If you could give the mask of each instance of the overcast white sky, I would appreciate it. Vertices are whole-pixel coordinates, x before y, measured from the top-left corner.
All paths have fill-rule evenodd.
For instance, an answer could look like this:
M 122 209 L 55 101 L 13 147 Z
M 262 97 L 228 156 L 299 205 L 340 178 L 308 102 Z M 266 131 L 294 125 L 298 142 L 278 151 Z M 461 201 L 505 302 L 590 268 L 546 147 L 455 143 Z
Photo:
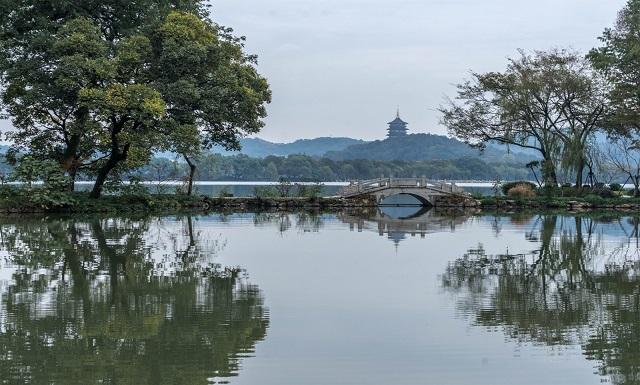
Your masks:
M 445 133 L 445 129 L 438 124 L 439 117 L 435 109 L 446 95 L 454 94 L 453 85 L 465 77 L 469 70 L 484 71 L 504 69 L 506 57 L 515 55 L 517 49 L 545 49 L 553 47 L 567 47 L 586 51 L 598 43 L 597 38 L 605 28 L 613 25 L 617 13 L 625 4 L 626 0 L 213 0 L 213 17 L 217 22 L 233 28 L 248 39 L 247 50 L 259 55 L 259 69 L 269 80 L 274 94 L 267 123 L 260 137 L 278 141 L 321 136 L 347 136 L 370 139 L 381 138 L 386 134 L 386 123 L 394 117 L 396 106 L 400 105 L 402 115 L 413 132 Z
M 322 136 L 346 136 L 369 139 L 384 138 L 387 122 L 393 118 L 398 104 L 412 132 L 446 133 L 435 110 L 446 95 L 454 95 L 453 85 L 466 77 L 469 71 L 503 70 L 508 56 L 513 56 L 518 48 L 530 50 L 554 47 L 568 47 L 585 51 L 598 44 L 597 38 L 605 28 L 613 25 L 617 14 L 627 0 L 212 0 L 214 20 L 246 36 L 248 51 L 259 55 L 259 69 L 269 80 L 273 93 L 266 126 L 259 136 L 268 140 L 283 141 Z M 0 122 L 0 127 L 7 128 L 8 122 Z

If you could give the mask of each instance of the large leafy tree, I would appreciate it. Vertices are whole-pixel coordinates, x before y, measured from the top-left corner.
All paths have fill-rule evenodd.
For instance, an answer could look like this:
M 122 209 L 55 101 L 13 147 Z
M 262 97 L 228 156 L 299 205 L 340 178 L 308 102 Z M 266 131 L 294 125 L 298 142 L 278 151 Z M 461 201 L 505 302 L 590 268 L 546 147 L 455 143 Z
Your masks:
M 192 14 L 172 13 L 153 35 L 153 51 L 156 56 L 153 61 L 152 76 L 155 88 L 160 90 L 167 104 L 167 118 L 163 120 L 163 130 L 169 136 L 168 149 L 181 154 L 189 166 L 188 192 L 191 193 L 196 166 L 193 158 L 205 149 L 209 149 L 214 145 L 220 145 L 228 150 L 240 148 L 239 136 L 258 132 L 263 124 L 261 119 L 266 115 L 264 104 L 270 100 L 271 95 L 266 80 L 259 75 L 255 69 L 256 57 L 247 55 L 242 50 L 242 39 L 233 37 L 231 30 L 210 24 Z
M 600 39 L 604 43 L 601 47 L 593 49 L 588 56 L 595 67 L 603 72 L 612 87 L 609 94 L 611 113 L 607 121 L 609 128 L 623 134 L 628 134 L 632 131 L 640 131 L 640 0 L 629 0 L 625 8 L 619 14 L 615 27 L 606 29 Z
M 46 158 L 55 158 L 72 178 L 82 169 L 97 176 L 91 197 L 99 197 L 106 180 L 117 172 L 144 164 L 155 150 L 164 149 L 176 150 L 187 157 L 217 143 L 232 149 L 238 145 L 237 136 L 258 131 L 265 113 L 264 104 L 270 100 L 268 84 L 254 69 L 255 58 L 244 54 L 241 39 L 234 38 L 230 31 L 210 21 L 202 1 L 175 1 L 93 2 L 31 1 L 25 0 L 16 2 L 2 1 L 1 6 L 5 11 L 0 18 L 0 71 L 3 85 L 2 96 L 4 108 L 12 118 L 15 129 L 7 135 L 19 149 Z
M 457 97 L 439 109 L 443 115 L 443 122 L 452 134 L 470 144 L 484 148 L 489 141 L 536 150 L 542 158 L 543 178 L 546 184 L 557 185 L 556 169 L 559 161 L 563 160 L 577 172 L 577 184 L 581 184 L 588 140 L 598 127 L 605 105 L 601 90 L 601 83 L 585 61 L 576 53 L 563 50 L 552 50 L 547 52 L 541 51 L 530 54 L 522 52 L 518 58 L 510 59 L 505 72 L 473 73 L 471 79 L 459 84 Z
M 57 160 L 73 180 L 79 170 L 92 165 L 96 154 L 94 124 L 91 119 L 89 109 L 81 101 L 80 92 L 86 88 L 98 87 L 113 74 L 114 67 L 108 58 L 115 45 L 127 36 L 152 28 L 165 15 L 173 9 L 188 11 L 204 16 L 205 12 L 199 1 L 143 0 L 124 2 L 117 0 L 98 1 L 27 0 L 0 0 L 0 73 L 2 84 L 1 96 L 4 109 L 11 117 L 16 130 L 7 133 L 7 138 L 14 143 L 16 150 L 29 151 L 35 156 Z

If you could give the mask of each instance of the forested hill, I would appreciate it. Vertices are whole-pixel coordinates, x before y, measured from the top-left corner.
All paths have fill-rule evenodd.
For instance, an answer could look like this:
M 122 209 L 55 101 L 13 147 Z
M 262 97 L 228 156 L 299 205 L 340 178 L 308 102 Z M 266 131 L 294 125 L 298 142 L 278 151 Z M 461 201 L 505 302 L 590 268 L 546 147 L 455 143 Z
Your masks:
M 214 153 L 225 155 L 235 155 L 242 154 L 256 158 L 263 158 L 269 156 L 286 156 L 295 154 L 299 154 L 313 156 L 323 156 L 328 152 L 337 151 L 341 151 L 350 146 L 366 143 L 362 140 L 347 138 L 320 137 L 313 139 L 303 139 L 297 140 L 291 143 L 275 143 L 257 138 L 246 138 L 241 140 L 242 151 L 238 152 L 232 152 L 226 151 L 221 148 L 214 148 Z
M 405 137 L 381 140 L 371 142 L 345 137 L 338 138 L 324 137 L 312 139 L 302 139 L 289 143 L 277 143 L 257 138 L 247 138 L 241 140 L 242 150 L 238 152 L 226 151 L 221 148 L 214 148 L 212 153 L 229 156 L 242 154 L 254 158 L 264 158 L 270 156 L 304 155 L 316 157 L 325 157 L 335 160 L 352 160 L 357 159 L 380 160 L 384 161 L 393 160 L 415 161 L 420 160 L 448 160 L 478 157 L 488 162 L 492 162 L 508 160 L 526 163 L 538 157 L 534 155 L 520 150 L 516 147 L 512 147 L 509 152 L 504 146 L 490 145 L 483 153 L 455 139 L 440 135 L 428 134 L 413 134 Z
M 422 160 L 450 160 L 464 158 L 479 158 L 490 162 L 503 160 L 507 157 L 525 163 L 536 158 L 534 156 L 520 152 L 515 147 L 508 151 L 504 146 L 490 145 L 483 152 L 455 139 L 440 135 L 428 134 L 413 134 L 408 136 L 358 144 L 350 146 L 343 150 L 328 152 L 325 156 L 334 160 L 350 160 L 357 159 L 380 160 L 388 161 L 393 160 L 415 161 Z

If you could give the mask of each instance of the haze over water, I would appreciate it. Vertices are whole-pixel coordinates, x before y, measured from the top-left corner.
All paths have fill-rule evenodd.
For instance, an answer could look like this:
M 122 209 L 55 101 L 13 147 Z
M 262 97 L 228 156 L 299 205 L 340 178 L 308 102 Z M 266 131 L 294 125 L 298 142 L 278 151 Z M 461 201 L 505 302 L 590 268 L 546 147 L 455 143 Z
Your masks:
M 0 384 L 205 384 L 210 383 L 255 384 L 552 384 L 640 384 L 640 308 L 638 304 L 638 217 L 583 217 L 546 214 L 501 216 L 450 213 L 395 207 L 367 213 L 312 214 L 258 213 L 180 217 L 111 218 L 107 217 L 3 218 L 0 223 L 2 258 L 0 270 Z

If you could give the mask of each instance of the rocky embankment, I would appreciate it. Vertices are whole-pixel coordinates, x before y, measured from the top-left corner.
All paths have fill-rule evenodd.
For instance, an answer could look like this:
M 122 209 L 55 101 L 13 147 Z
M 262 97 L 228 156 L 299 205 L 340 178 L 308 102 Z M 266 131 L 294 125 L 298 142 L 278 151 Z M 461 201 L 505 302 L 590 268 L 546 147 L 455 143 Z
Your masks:
M 621 211 L 640 211 L 640 203 L 630 203 L 623 200 L 615 202 L 589 202 L 581 200 L 557 200 L 543 201 L 537 200 L 523 201 L 515 200 L 502 199 L 498 200 L 485 200 L 479 205 L 483 209 L 514 211 L 526 209 L 535 209 L 544 210 L 549 209 L 564 210 L 573 212 L 602 210 Z

